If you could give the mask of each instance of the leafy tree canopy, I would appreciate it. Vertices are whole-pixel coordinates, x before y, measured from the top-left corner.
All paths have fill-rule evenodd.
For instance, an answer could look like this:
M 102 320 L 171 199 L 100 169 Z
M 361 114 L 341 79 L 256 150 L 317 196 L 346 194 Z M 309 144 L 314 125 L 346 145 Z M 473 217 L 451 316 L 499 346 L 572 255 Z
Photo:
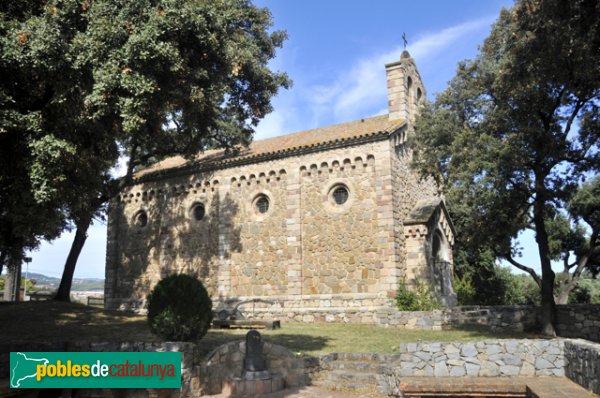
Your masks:
M 24 249 L 35 247 L 40 238 L 55 238 L 70 221 L 82 232 L 78 238 L 81 245 L 92 216 L 100 214 L 114 184 L 110 171 L 122 153 L 130 157 L 129 176 L 135 168 L 174 154 L 191 155 L 210 147 L 218 146 L 230 148 L 238 144 L 248 144 L 259 119 L 272 110 L 270 100 L 280 87 L 288 87 L 290 82 L 285 74 L 272 72 L 267 65 L 285 38 L 285 32 L 271 31 L 271 16 L 267 10 L 258 8 L 245 0 L 208 1 L 204 0 L 35 0 L 24 2 L 4 2 L 0 4 L 0 73 L 4 78 L 0 83 L 0 221 L 1 228 L 0 260 L 21 255 Z
M 517 267 L 530 273 L 540 285 L 544 310 L 543 330 L 550 334 L 554 333 L 552 326 L 554 273 L 551 267 L 552 259 L 563 259 L 566 271 L 573 271 L 563 293 L 575 286 L 582 269 L 593 264 L 594 247 L 598 245 L 597 198 L 590 192 L 597 192 L 598 179 L 587 180 L 597 175 L 600 164 L 599 140 L 600 128 L 600 3 L 594 0 L 520 0 L 513 8 L 503 10 L 475 60 L 460 62 L 455 78 L 434 103 L 426 106 L 417 124 L 414 145 L 416 150 L 415 165 L 423 174 L 432 176 L 442 183 L 460 231 L 461 246 L 472 253 L 485 246 Z M 517 262 L 518 250 L 514 241 L 520 231 L 530 228 L 535 231 L 542 271 L 541 278 L 530 266 Z

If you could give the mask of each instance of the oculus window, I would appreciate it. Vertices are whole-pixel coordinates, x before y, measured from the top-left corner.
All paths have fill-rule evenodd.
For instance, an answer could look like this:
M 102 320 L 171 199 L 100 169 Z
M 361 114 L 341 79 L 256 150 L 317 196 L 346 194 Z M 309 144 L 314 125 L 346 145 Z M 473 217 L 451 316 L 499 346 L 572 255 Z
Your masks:
M 254 207 L 257 213 L 260 214 L 266 214 L 269 210 L 270 206 L 270 202 L 268 197 L 266 195 L 262 194 L 258 196 L 257 197 L 254 202 Z

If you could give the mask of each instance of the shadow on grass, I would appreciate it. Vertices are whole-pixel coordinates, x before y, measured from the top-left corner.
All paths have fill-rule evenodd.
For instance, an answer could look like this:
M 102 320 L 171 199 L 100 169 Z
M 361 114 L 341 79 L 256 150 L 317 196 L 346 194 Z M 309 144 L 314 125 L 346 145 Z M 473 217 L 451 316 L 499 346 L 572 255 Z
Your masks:
M 114 311 L 107 311 L 79 304 L 49 301 L 47 302 L 35 302 L 0 304 L 0 346 L 7 349 L 16 344 L 23 346 L 45 342 L 101 341 L 111 342 L 139 341 L 154 342 L 161 340 L 150 332 L 145 316 L 137 315 Z M 533 332 L 517 332 L 494 330 L 484 325 L 455 325 L 450 329 L 439 331 L 380 328 L 368 325 L 340 324 L 304 324 L 286 323 L 281 330 L 261 330 L 264 341 L 283 346 L 293 352 L 314 355 L 337 351 L 394 353 L 401 342 L 426 341 L 457 341 L 518 338 L 545 338 Z M 198 353 L 202 358 L 218 346 L 229 342 L 243 340 L 248 329 L 211 329 L 204 338 L 198 342 Z
M 301 353 L 323 350 L 331 339 L 326 336 L 315 336 L 299 334 L 287 334 L 278 332 L 273 334 L 268 333 L 271 331 L 260 331 L 263 336 L 263 341 L 282 346 L 294 353 L 302 352 Z M 201 358 L 205 358 L 211 351 L 224 344 L 236 341 L 244 341 L 245 336 L 249 329 L 211 329 L 199 342 L 197 346 L 197 354 Z
M 316 336 L 293 334 L 276 334 L 268 337 L 266 340 L 278 345 L 284 346 L 293 352 L 318 351 L 324 349 L 332 339 L 326 336 Z
M 80 304 L 50 301 L 40 302 L 10 303 L 0 305 L 0 344 L 21 343 L 47 341 L 154 341 L 158 340 L 150 332 L 145 317 L 137 315 L 102 310 Z

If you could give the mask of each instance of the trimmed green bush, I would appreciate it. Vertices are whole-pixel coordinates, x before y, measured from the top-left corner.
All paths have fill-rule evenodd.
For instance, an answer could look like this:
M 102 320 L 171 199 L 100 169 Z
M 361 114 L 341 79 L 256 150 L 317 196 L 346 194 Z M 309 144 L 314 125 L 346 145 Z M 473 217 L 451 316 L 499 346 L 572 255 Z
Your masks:
M 197 278 L 184 274 L 174 274 L 163 279 L 156 285 L 148 297 L 148 320 L 151 331 L 167 341 L 196 341 L 201 339 L 209 329 L 212 318 L 212 302 L 203 284 Z

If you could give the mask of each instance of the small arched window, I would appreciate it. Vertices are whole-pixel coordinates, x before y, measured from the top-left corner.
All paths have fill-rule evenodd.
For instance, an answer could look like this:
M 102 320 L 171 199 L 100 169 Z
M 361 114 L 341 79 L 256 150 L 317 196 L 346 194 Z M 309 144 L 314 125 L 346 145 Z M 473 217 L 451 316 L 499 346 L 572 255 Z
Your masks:
M 145 210 L 139 210 L 134 217 L 134 225 L 140 228 L 141 228 L 145 227 L 148 223 L 148 216 Z
M 196 221 L 200 221 L 204 218 L 206 213 L 204 204 L 200 203 L 196 203 L 198 204 L 193 205 L 191 211 L 193 217 Z

